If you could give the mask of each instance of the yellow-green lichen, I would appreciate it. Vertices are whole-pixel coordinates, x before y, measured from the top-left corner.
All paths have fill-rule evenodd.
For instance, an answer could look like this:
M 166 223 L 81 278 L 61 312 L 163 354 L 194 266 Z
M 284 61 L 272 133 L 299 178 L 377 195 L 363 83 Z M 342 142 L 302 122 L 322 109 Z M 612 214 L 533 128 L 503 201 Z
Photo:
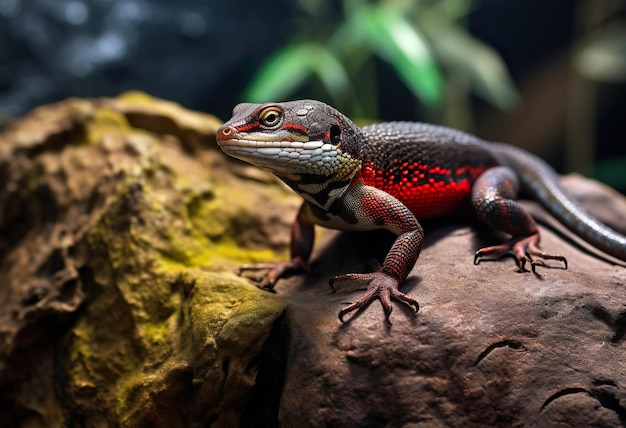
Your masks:
M 158 358 L 147 358 L 142 368 L 127 373 L 116 383 L 117 411 L 131 426 L 138 421 L 137 403 L 145 390 L 153 390 L 155 386 L 171 382 L 171 371 L 175 368 L 199 365 L 205 370 L 213 366 L 218 370 L 209 376 L 221 386 L 220 393 L 207 397 L 210 405 L 216 406 L 223 395 L 232 395 L 249 381 L 228 377 L 229 382 L 225 383 L 227 374 L 223 370 L 222 358 L 230 359 L 234 356 L 243 360 L 242 366 L 248 367 L 252 360 L 260 351 L 274 321 L 285 310 L 285 304 L 275 297 L 250 286 L 235 276 L 189 270 L 186 274 L 187 281 L 192 279 L 194 283 L 185 300 L 181 300 L 179 309 L 168 320 L 164 328 L 142 324 L 141 328 L 147 334 L 151 333 L 155 341 L 154 346 L 160 348 L 165 344 L 170 352 Z
M 131 126 L 124 115 L 113 107 L 96 109 L 87 125 L 89 142 L 84 148 L 106 153 L 113 162 L 107 179 L 84 181 L 92 187 L 106 181 L 112 192 L 102 199 L 98 217 L 92 223 L 86 238 L 94 257 L 89 266 L 93 271 L 94 299 L 75 326 L 72 340 L 68 351 L 76 397 L 86 400 L 96 397 L 103 402 L 103 408 L 115 413 L 123 424 L 134 425 L 158 412 L 156 398 L 146 391 L 157 393 L 183 371 L 191 369 L 210 390 L 213 383 L 228 391 L 212 390 L 198 399 L 206 400 L 207 409 L 218 408 L 224 392 L 234 396 L 250 389 L 255 375 L 252 362 L 259 353 L 275 321 L 285 309 L 285 303 L 277 296 L 260 290 L 232 273 L 239 264 L 286 258 L 286 248 L 276 250 L 264 245 L 247 245 L 246 231 L 262 223 L 253 201 L 278 200 L 286 193 L 273 186 L 258 187 L 268 195 L 257 195 L 254 190 L 232 184 L 197 159 L 186 155 L 159 136 Z M 124 102 L 150 103 L 139 94 L 125 96 Z M 77 151 L 68 155 L 67 162 L 80 163 L 81 153 Z M 239 371 L 235 376 L 224 372 L 225 365 Z M 182 108 L 169 105 L 159 112 L 172 108 L 181 113 Z M 180 382 L 192 382 L 182 375 Z M 199 119 L 195 115 L 187 124 Z
M 119 112 L 106 108 L 97 108 L 87 124 L 87 142 L 91 142 L 97 144 L 101 141 L 103 137 L 110 138 L 116 135 L 127 135 L 132 130 L 125 116 Z
M 189 129 L 204 135 L 214 135 L 216 130 L 222 124 L 215 116 L 200 112 L 187 110 L 178 104 L 170 101 L 158 100 L 140 91 L 130 91 L 122 94 L 116 99 L 122 110 L 141 112 L 145 114 L 160 115 L 177 123 L 183 129 Z

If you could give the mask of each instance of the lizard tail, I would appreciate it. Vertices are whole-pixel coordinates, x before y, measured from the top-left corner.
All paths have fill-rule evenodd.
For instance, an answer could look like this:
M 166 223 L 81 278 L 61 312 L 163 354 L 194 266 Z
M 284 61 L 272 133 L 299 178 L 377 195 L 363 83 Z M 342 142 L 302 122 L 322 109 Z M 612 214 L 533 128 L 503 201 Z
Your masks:
M 524 189 L 540 202 L 550 213 L 575 234 L 595 247 L 616 258 L 626 262 L 626 237 L 605 225 L 582 209 L 579 205 L 566 194 L 560 185 L 557 173 L 541 159 L 529 153 L 511 146 L 501 145 L 494 145 L 494 150 L 502 164 L 507 165 L 514 169 L 520 178 Z

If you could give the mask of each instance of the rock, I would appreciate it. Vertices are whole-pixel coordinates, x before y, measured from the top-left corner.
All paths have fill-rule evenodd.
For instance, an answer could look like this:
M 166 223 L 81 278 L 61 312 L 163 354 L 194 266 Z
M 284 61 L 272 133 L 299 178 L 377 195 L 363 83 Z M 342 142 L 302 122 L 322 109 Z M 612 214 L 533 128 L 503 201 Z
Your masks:
M 286 258 L 291 223 L 300 201 L 267 174 L 226 157 L 216 148 L 214 133 L 218 120 L 136 92 L 116 99 L 70 100 L 37 109 L 0 135 L 0 276 L 7 279 L 0 288 L 0 426 L 334 426 L 626 426 L 626 350 L 626 268 L 577 243 L 534 203 L 524 203 L 541 221 L 544 248 L 567 256 L 570 268 L 539 269 L 538 274 L 518 273 L 512 259 L 473 265 L 474 250 L 503 238 L 473 221 L 466 211 L 453 218 L 424 223 L 427 238 L 421 257 L 402 289 L 421 302 L 419 314 L 396 302 L 389 325 L 378 301 L 353 315 L 344 325 L 336 318 L 340 308 L 364 292 L 345 282 L 333 293 L 327 280 L 338 273 L 366 271 L 385 255 L 394 238 L 385 232 L 345 233 L 320 229 L 311 274 L 282 279 L 271 294 L 232 274 L 240 263 Z M 626 230 L 623 198 L 582 177 L 568 177 L 564 182 L 587 207 L 620 230 Z
M 623 296 L 626 275 L 623 268 L 602 264 L 591 257 L 568 253 L 572 267 L 568 271 L 550 270 L 538 277 L 514 272 L 513 262 L 471 264 L 473 234 L 466 228 L 443 227 L 431 234 L 421 260 L 405 288 L 421 303 L 421 310 L 416 316 L 400 305 L 395 306 L 391 326 L 385 326 L 381 305 L 374 304 L 343 325 L 338 327 L 335 314 L 342 305 L 357 298 L 360 292 L 343 288 L 336 294 L 327 291 L 317 296 L 317 303 L 300 302 L 288 312 L 294 329 L 280 419 L 286 427 L 303 417 L 318 422 L 313 426 L 398 426 L 412 423 L 430 426 L 513 425 L 556 426 L 555 415 L 567 415 L 580 426 L 589 426 L 598 419 L 606 422 L 605 426 L 619 426 L 623 422 L 624 372 L 618 368 L 625 355 L 623 346 L 626 314 Z M 562 397 L 576 394 L 573 398 L 593 403 L 595 410 L 582 412 L 573 419 Z M 289 295 L 289 300 L 310 292 L 296 287 Z M 550 235 L 546 240 L 546 247 L 559 243 Z M 359 266 L 354 263 L 337 270 L 343 272 Z
M 381 260 L 392 242 L 385 233 L 331 234 L 316 254 L 320 279 L 282 283 L 275 290 L 290 303 L 287 318 L 291 320 L 292 338 L 279 417 L 282 426 L 292 426 L 305 419 L 313 426 L 613 426 L 626 425 L 626 373 L 621 365 L 626 357 L 626 268 L 603 261 L 564 240 L 548 228 L 542 227 L 543 247 L 567 256 L 570 268 L 539 269 L 539 274 L 517 273 L 513 259 L 472 265 L 473 251 L 501 239 L 480 225 L 457 219 L 424 224 L 426 232 L 425 248 L 403 289 L 420 302 L 421 309 L 415 316 L 409 308 L 395 302 L 390 325 L 385 324 L 383 309 L 376 301 L 341 326 L 335 316 L 342 306 L 357 299 L 363 291 L 343 284 L 336 294 L 325 285 L 334 274 L 366 271 L 368 257 Z M 567 187 L 586 187 L 594 196 L 589 211 L 602 211 L 616 196 L 588 179 L 567 177 Z M 524 204 L 540 217 L 548 216 L 534 204 Z M 578 195 L 584 202 L 589 195 Z
M 260 364 L 269 353 L 264 348 L 287 307 L 279 297 L 260 290 L 231 273 L 240 264 L 285 256 L 288 235 L 265 239 L 280 224 L 287 230 L 297 205 L 295 198 L 276 186 L 255 182 L 246 189 L 230 185 L 236 179 L 215 149 L 214 132 L 220 121 L 140 94 L 128 94 L 118 99 L 70 100 L 37 109 L 0 136 L 1 216 L 0 276 L 5 279 L 0 290 L 0 409 L 0 426 L 171 426 L 238 425 L 250 405 Z

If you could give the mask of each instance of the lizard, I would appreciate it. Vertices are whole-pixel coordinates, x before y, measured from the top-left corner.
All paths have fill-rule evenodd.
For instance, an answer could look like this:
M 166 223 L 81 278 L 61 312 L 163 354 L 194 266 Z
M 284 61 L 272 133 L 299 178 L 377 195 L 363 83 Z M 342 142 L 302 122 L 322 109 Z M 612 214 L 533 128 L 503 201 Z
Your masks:
M 241 266 L 240 272 L 251 269 L 266 269 L 270 289 L 285 272 L 296 269 L 307 269 L 314 238 L 314 225 L 343 230 L 361 231 L 385 229 L 395 234 L 396 238 L 379 269 L 373 272 L 336 275 L 330 281 L 331 287 L 344 280 L 368 285 L 363 297 L 339 310 L 340 322 L 349 313 L 364 307 L 379 298 L 389 323 L 393 299 L 408 304 L 417 314 L 419 307 L 417 300 L 400 291 L 399 286 L 406 279 L 420 255 L 424 234 L 420 220 L 441 217 L 455 210 L 465 201 L 470 201 L 476 216 L 488 226 L 511 236 L 506 242 L 479 249 L 474 254 L 474 264 L 479 264 L 484 257 L 497 258 L 512 254 L 520 272 L 528 272 L 527 262 L 535 275 L 537 267 L 548 266 L 547 260 L 554 260 L 567 269 L 567 260 L 564 256 L 543 251 L 540 247 L 540 234 L 535 219 L 515 200 L 522 189 L 539 202 L 561 223 L 595 247 L 620 260 L 626 261 L 626 237 L 603 224 L 587 213 L 564 192 L 554 169 L 537 156 L 511 145 L 487 142 L 464 132 L 441 126 L 417 122 L 385 122 L 359 127 L 335 108 L 317 100 L 296 100 L 291 102 L 258 104 L 242 103 L 235 106 L 232 117 L 216 131 L 217 143 L 226 154 L 257 166 L 274 174 L 304 199 L 291 230 L 290 261 Z

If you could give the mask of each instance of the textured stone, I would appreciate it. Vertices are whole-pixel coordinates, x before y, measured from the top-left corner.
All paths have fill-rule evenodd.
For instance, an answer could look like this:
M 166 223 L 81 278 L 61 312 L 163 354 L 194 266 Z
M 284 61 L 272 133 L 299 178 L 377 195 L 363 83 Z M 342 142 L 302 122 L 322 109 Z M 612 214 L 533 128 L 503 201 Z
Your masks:
M 310 275 L 295 275 L 278 283 L 273 294 L 232 273 L 240 263 L 286 258 L 291 223 L 300 200 L 262 171 L 232 160 L 217 150 L 213 134 L 218 120 L 135 92 L 116 99 L 72 100 L 39 108 L 0 135 L 0 273 L 0 360 L 0 426 L 265 426 L 436 426 L 626 426 L 626 270 L 578 243 L 534 203 L 524 203 L 541 221 L 544 248 L 567 256 L 570 268 L 539 269 L 539 274 L 517 273 L 512 259 L 473 265 L 474 250 L 503 238 L 475 222 L 468 210 L 451 218 L 424 223 L 426 238 L 422 255 L 402 289 L 422 304 L 418 314 L 396 302 L 389 325 L 378 301 L 353 315 L 344 325 L 337 320 L 338 310 L 364 292 L 345 282 L 333 293 L 327 280 L 338 273 L 366 271 L 383 259 L 394 238 L 387 232 L 345 233 L 320 229 Z M 590 180 L 566 176 L 563 184 L 604 221 L 626 231 L 624 198 Z
M 452 219 L 424 224 L 426 235 L 424 251 L 402 289 L 421 303 L 419 314 L 395 302 L 390 325 L 385 323 L 383 309 L 376 301 L 342 325 L 335 316 L 342 306 L 357 299 L 363 291 L 344 283 L 335 294 L 326 284 L 333 274 L 368 270 L 367 261 L 371 256 L 381 260 L 392 239 L 385 233 L 329 234 L 316 254 L 318 278 L 304 281 L 290 280 L 277 285 L 277 292 L 291 304 L 288 313 L 293 331 L 280 414 L 282 426 L 292 426 L 305 419 L 313 426 L 621 426 L 626 423 L 626 348 L 626 267 L 613 265 L 584 252 L 549 229 L 542 226 L 543 247 L 567 256 L 570 268 L 539 269 L 538 274 L 517 273 L 513 259 L 472 264 L 475 249 L 497 241 L 499 237 L 478 224 Z M 588 209 L 598 212 L 615 205 L 616 194 L 606 193 L 604 187 L 582 178 L 568 177 L 566 187 L 586 188 L 594 198 Z M 547 216 L 535 204 L 525 204 L 541 218 Z M 605 214 L 619 228 L 621 216 Z M 584 202 L 590 194 L 576 194 Z
M 0 217 L 0 277 L 5 278 L 0 289 L 0 415 L 0 426 L 175 426 L 237 426 L 249 407 L 265 345 L 287 306 L 276 296 L 262 291 L 231 273 L 238 264 L 283 256 L 288 237 L 275 237 L 270 249 L 264 236 L 280 224 L 287 229 L 296 203 L 283 189 L 256 181 L 245 189 L 228 185 L 236 179 L 213 148 L 217 119 L 139 94 L 129 94 L 118 99 L 71 100 L 38 109 L 0 135 L 1 212 Z M 286 200 L 280 208 L 273 202 Z

